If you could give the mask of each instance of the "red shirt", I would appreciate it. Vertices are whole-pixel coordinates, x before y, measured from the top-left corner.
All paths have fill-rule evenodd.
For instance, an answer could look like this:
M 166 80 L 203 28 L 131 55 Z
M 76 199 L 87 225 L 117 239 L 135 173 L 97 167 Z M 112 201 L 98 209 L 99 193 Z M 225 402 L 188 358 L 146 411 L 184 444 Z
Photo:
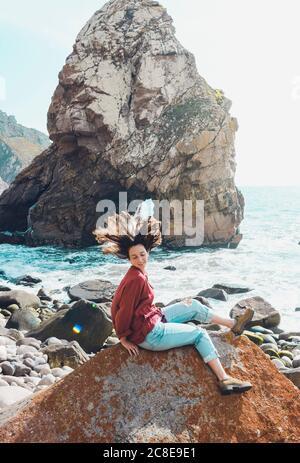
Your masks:
M 131 266 L 118 287 L 112 302 L 111 312 L 113 324 L 115 330 L 118 338 L 127 337 L 128 340 L 136 344 L 142 343 L 147 335 L 153 328 L 158 321 L 165 321 L 161 310 L 153 304 L 154 296 L 153 287 L 149 284 L 147 275 L 136 267 Z

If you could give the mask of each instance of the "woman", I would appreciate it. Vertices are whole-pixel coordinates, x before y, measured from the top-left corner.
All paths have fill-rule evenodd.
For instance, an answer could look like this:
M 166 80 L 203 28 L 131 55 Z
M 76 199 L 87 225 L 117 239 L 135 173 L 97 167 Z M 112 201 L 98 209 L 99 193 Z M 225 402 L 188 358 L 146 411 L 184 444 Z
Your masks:
M 122 280 L 114 296 L 111 309 L 113 325 L 117 335 L 121 343 L 131 356 L 139 355 L 139 347 L 153 351 L 160 351 L 187 345 L 194 345 L 206 364 L 207 363 L 219 380 L 218 384 L 222 394 L 241 393 L 251 389 L 252 385 L 248 382 L 241 381 L 228 375 L 223 368 L 216 350 L 206 330 L 185 323 L 191 320 L 196 320 L 202 323 L 215 323 L 228 327 L 237 335 L 241 334 L 246 324 L 252 319 L 254 311 L 249 307 L 237 320 L 223 318 L 214 314 L 212 310 L 195 299 L 189 298 L 161 309 L 156 307 L 153 303 L 154 299 L 153 287 L 149 283 L 146 269 L 149 253 L 153 248 L 161 244 L 161 234 L 159 224 L 153 217 L 145 219 L 137 215 L 133 217 L 127 213 L 123 212 L 109 218 L 107 228 L 98 229 L 93 232 L 98 242 L 107 246 L 102 250 L 106 254 L 112 254 L 130 261 L 131 266 Z

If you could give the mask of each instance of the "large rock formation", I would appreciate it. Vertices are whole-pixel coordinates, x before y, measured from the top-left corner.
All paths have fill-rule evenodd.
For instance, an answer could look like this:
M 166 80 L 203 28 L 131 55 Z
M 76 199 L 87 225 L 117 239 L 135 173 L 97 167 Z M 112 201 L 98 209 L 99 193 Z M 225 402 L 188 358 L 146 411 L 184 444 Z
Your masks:
M 34 129 L 27 128 L 17 123 L 17 122 L 14 116 L 8 116 L 7 114 L 0 110 L 0 194 L 5 189 L 10 182 L 14 180 L 16 176 L 21 170 L 29 165 L 36 156 L 49 146 L 50 142 L 49 138 L 44 134 Z
M 119 192 L 128 192 L 128 201 L 150 197 L 155 200 L 205 200 L 205 245 L 236 246 L 240 239 L 238 227 L 243 217 L 243 197 L 234 184 L 235 164 L 234 139 L 238 121 L 229 114 L 231 103 L 221 91 L 212 89 L 197 71 L 194 57 L 177 41 L 171 18 L 158 2 L 150 0 L 111 0 L 100 10 L 95 13 L 78 35 L 73 50 L 59 75 L 59 84 L 54 93 L 48 115 L 48 129 L 53 145 L 39 156 L 17 178 L 13 184 L 0 198 L 0 230 L 26 232 L 24 238 L 27 244 L 44 244 L 87 245 L 95 243 L 92 233 L 98 217 L 96 206 L 101 199 L 111 199 L 118 205 Z M 170 245 L 182 245 L 184 237 L 165 238 Z
M 233 339 L 232 334 L 213 334 L 213 338 L 227 371 L 240 378 L 250 380 L 254 387 L 243 395 L 220 396 L 215 376 L 199 357 L 197 351 L 191 346 L 156 353 L 140 349 L 140 356 L 132 358 L 121 346 L 115 346 L 102 351 L 58 383 L 37 395 L 28 403 L 28 399 L 22 404 L 15 404 L 12 409 L 5 409 L 0 412 L 0 442 L 47 442 L 54 443 L 87 442 L 117 443 L 134 442 L 183 442 L 187 443 L 206 442 L 260 442 L 300 442 L 300 392 L 290 381 L 280 374 L 264 353 L 244 336 Z

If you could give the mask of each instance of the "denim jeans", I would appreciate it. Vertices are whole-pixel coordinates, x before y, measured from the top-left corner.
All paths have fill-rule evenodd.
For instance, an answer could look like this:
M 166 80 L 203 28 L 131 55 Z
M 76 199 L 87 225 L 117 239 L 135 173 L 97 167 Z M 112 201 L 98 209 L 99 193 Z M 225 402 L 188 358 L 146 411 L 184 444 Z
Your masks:
M 145 339 L 139 346 L 145 349 L 155 351 L 160 351 L 187 345 L 194 345 L 197 350 L 203 359 L 205 364 L 219 357 L 218 353 L 205 329 L 184 323 L 192 320 L 197 320 L 202 323 L 210 323 L 213 317 L 213 311 L 195 299 L 191 299 L 187 303 L 181 302 L 165 307 L 161 309 L 168 323 L 157 322 L 154 327 L 147 335 Z

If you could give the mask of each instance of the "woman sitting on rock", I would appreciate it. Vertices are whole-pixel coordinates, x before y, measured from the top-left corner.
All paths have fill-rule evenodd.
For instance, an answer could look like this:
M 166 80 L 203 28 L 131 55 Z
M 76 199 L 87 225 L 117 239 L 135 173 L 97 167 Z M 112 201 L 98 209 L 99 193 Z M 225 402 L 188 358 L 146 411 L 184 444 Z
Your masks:
M 218 378 L 218 384 L 222 394 L 240 393 L 249 390 L 252 386 L 249 382 L 245 382 L 227 375 L 218 357 L 218 353 L 207 331 L 199 327 L 185 323 L 194 319 L 201 323 L 214 323 L 228 327 L 237 335 L 241 334 L 245 326 L 253 317 L 253 310 L 249 308 L 237 320 L 222 318 L 215 314 L 212 310 L 195 299 L 189 298 L 161 309 L 154 305 L 154 291 L 148 280 L 146 269 L 149 253 L 153 248 L 161 244 L 160 223 L 153 217 L 144 218 L 138 215 L 132 216 L 126 212 L 121 212 L 120 216 L 116 214 L 108 219 L 108 227 L 94 230 L 95 239 L 101 244 L 105 244 L 102 251 L 106 254 L 111 254 L 130 261 L 131 266 L 123 278 L 114 296 L 111 309 L 113 325 L 117 335 L 121 343 L 130 355 L 138 355 L 139 347 L 153 351 L 160 351 L 187 345 L 193 345 Z

